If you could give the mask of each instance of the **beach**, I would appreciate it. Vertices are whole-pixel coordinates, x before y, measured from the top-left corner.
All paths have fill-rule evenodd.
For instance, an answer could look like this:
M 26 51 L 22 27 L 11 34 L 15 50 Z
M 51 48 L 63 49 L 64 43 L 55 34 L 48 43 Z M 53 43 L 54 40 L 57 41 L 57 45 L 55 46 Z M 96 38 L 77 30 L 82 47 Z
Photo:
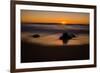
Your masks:
M 31 26 L 25 26 L 23 27 L 22 25 L 21 34 L 21 62 L 37 62 L 54 61 L 58 61 L 67 60 L 65 61 L 72 60 L 84 60 L 89 59 L 89 31 L 88 26 L 73 25 L 67 26 L 67 30 L 65 29 L 62 28 L 64 27 L 59 27 L 55 25 L 42 25 L 44 26 L 38 25 L 31 25 L 33 26 L 29 25 Z M 64 44 L 63 44 L 62 40 L 59 39 L 59 38 L 63 33 L 64 32 L 68 32 L 70 35 L 71 33 L 75 34 L 75 37 L 69 40 L 68 43 Z M 35 38 L 32 36 L 36 34 L 40 35 L 39 36 L 38 38 Z M 53 28 L 50 28 L 51 27 Z

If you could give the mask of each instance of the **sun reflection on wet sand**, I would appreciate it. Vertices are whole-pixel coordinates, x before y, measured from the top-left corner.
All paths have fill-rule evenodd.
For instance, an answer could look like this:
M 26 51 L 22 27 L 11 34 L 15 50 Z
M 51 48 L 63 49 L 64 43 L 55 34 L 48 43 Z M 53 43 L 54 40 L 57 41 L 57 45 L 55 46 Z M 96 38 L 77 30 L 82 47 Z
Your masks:
M 38 38 L 33 38 L 32 35 L 34 33 L 30 33 L 26 32 L 28 33 L 24 32 L 23 34 L 22 32 L 21 38 L 23 41 L 31 43 L 35 43 L 46 46 L 58 46 L 63 45 L 63 44 L 62 40 L 59 40 L 59 36 L 63 33 L 51 34 L 46 35 L 48 34 L 42 34 L 44 33 L 40 34 L 40 37 Z M 78 35 L 74 38 L 70 40 L 69 41 L 67 44 L 64 45 L 80 45 L 89 44 L 89 35 L 87 34 L 80 34 Z

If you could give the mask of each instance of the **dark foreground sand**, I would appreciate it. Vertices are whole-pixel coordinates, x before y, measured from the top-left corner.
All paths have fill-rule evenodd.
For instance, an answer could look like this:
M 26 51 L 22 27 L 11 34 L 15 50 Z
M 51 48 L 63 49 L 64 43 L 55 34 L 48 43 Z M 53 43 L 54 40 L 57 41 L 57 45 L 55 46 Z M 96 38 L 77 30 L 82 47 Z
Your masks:
M 44 46 L 37 44 L 33 43 L 21 42 L 21 61 L 22 63 L 29 62 L 38 62 L 53 61 L 57 61 L 72 60 L 82 60 L 89 59 L 89 45 L 88 44 L 84 45 L 81 45 L 77 46 L 79 45 L 65 46 Z

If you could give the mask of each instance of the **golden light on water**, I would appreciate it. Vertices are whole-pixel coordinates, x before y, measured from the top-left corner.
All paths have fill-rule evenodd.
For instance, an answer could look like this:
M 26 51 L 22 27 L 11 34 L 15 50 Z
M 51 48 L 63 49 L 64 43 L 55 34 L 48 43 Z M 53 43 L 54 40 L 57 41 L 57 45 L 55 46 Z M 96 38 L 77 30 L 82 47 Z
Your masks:
M 32 34 L 30 33 L 23 33 L 21 37 L 22 37 L 22 41 L 23 39 L 24 41 L 32 43 L 36 43 L 47 46 L 50 45 L 50 46 L 57 45 L 55 46 L 59 45 L 57 46 L 62 45 L 63 45 L 62 40 L 56 39 L 59 38 L 59 34 L 60 34 L 62 33 L 57 34 L 53 34 L 48 36 L 43 36 L 39 38 L 34 39 L 34 38 L 30 36 L 28 36 Z M 85 34 L 81 34 L 76 37 L 70 40 L 69 40 L 68 44 L 65 45 L 82 45 L 90 43 L 89 42 L 89 35 Z M 47 40 L 48 40 L 48 41 L 47 42 Z

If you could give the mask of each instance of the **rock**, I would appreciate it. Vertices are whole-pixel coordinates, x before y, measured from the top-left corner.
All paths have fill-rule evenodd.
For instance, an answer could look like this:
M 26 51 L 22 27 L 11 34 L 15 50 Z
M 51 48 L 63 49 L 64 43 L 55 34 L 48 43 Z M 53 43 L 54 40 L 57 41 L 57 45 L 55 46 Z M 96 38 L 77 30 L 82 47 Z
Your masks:
M 37 38 L 41 37 L 40 36 L 39 34 L 35 34 L 33 35 L 32 36 L 32 37 Z
M 63 44 L 67 44 L 69 40 L 73 38 L 73 37 L 77 37 L 75 35 L 71 33 L 70 35 L 68 32 L 64 32 L 60 37 L 59 39 L 62 40 Z

